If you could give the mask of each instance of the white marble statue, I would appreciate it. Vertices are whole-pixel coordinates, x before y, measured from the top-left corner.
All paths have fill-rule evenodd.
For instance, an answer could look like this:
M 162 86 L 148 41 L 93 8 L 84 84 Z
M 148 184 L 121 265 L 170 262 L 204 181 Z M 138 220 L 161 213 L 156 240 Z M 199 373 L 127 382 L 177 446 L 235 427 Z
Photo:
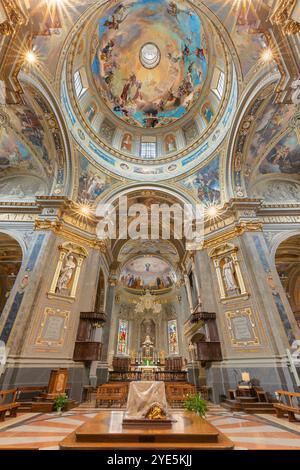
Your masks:
M 70 253 L 67 253 L 64 259 L 63 265 L 60 272 L 57 283 L 57 293 L 61 293 L 63 289 L 67 289 L 68 288 L 68 284 L 71 278 L 72 278 L 73 272 L 76 267 L 75 259 L 73 255 L 69 252 Z
M 227 291 L 230 291 L 238 289 L 234 276 L 234 267 L 233 262 L 230 257 L 225 257 L 225 262 L 223 266 L 223 275 Z

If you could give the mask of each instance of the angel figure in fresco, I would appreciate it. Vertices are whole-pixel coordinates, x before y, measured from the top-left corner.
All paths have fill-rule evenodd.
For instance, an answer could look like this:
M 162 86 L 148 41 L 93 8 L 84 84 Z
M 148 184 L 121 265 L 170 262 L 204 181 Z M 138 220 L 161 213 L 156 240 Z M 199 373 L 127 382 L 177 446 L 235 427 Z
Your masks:
M 278 164 L 281 160 L 286 160 L 284 159 L 288 156 L 289 152 L 290 149 L 286 146 L 282 145 L 280 145 L 275 148 L 275 153 L 272 157 L 272 164 L 274 165 Z
M 115 15 L 112 15 L 112 19 L 107 20 L 104 22 L 104 26 L 105 26 L 109 29 L 111 29 L 118 30 L 119 28 L 120 21 L 116 19 Z
M 177 6 L 175 2 L 171 1 L 171 3 L 170 1 L 167 8 L 167 12 L 172 16 L 177 17 L 178 10 Z
M 196 56 L 201 59 L 205 60 L 204 48 L 203 50 L 203 48 L 199 48 L 197 47 L 194 53 L 195 53 Z
M 57 287 L 56 289 L 58 293 L 61 293 L 63 289 L 67 289 L 68 288 L 68 284 L 72 277 L 73 273 L 73 272 L 76 267 L 75 259 L 70 250 L 65 256 L 62 268 L 61 269 L 57 283 Z
M 223 266 L 223 275 L 227 291 L 232 291 L 238 289 L 234 276 L 234 267 L 233 262 L 229 257 L 225 257 L 225 262 Z

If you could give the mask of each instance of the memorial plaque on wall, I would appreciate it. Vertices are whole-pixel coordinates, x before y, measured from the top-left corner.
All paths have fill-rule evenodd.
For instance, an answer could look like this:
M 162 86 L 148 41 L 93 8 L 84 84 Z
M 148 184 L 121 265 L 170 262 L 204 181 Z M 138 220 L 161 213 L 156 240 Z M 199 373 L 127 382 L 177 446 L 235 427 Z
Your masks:
M 226 312 L 226 318 L 231 340 L 233 346 L 251 346 L 260 344 L 258 336 L 257 329 L 254 318 L 253 314 L 250 308 L 247 308 L 239 310 Z
M 68 321 L 70 312 L 68 311 L 50 308 L 46 308 L 44 314 L 42 322 L 41 321 L 40 329 L 36 343 L 37 344 L 49 345 L 50 346 L 57 345 L 61 345 L 63 344 Z

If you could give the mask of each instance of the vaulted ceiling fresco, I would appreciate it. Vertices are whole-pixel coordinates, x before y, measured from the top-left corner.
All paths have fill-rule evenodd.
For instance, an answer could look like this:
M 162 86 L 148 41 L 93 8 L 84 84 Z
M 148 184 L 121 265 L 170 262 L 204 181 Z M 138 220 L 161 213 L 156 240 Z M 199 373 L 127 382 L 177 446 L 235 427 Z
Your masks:
M 134 125 L 144 127 L 156 127 L 172 123 L 183 116 L 200 95 L 207 73 L 207 43 L 202 23 L 199 17 L 189 5 L 182 3 L 169 2 L 165 0 L 140 0 L 136 2 L 122 2 L 108 9 L 99 20 L 96 35 L 92 42 L 92 71 L 97 88 L 112 111 L 128 123 Z
M 176 280 L 176 276 L 172 267 L 164 259 L 153 256 L 142 256 L 134 259 L 128 262 L 121 271 L 119 280 L 121 286 L 133 289 L 149 289 L 158 290 L 168 288 L 172 286 Z
M 94 204 L 114 188 L 134 182 L 159 183 L 172 187 L 173 183 L 189 196 L 206 204 L 223 204 L 226 200 L 225 178 L 230 175 L 231 194 L 237 197 L 261 197 L 267 202 L 299 199 L 299 130 L 295 122 L 296 109 L 290 91 L 282 91 L 297 73 L 287 77 L 277 54 L 268 61 L 262 61 L 262 53 L 271 46 L 269 30 L 273 1 L 230 2 L 208 0 L 198 1 L 138 0 L 121 2 L 87 1 L 58 2 L 51 15 L 42 1 L 28 0 L 29 21 L 18 26 L 18 37 L 26 39 L 32 30 L 31 44 L 38 58 L 37 66 L 24 63 L 16 73 L 17 83 L 13 91 L 9 88 L 15 77 L 6 78 L 7 69 L 1 64 L 0 75 L 7 87 L 7 106 L 1 107 L 0 152 L 0 198 L 32 198 L 40 194 L 67 194 L 78 201 Z M 9 30 L 6 37 L 0 36 L 1 45 L 9 44 Z M 75 73 L 80 79 L 80 93 L 75 86 Z M 23 180 L 18 185 L 16 179 L 20 174 Z

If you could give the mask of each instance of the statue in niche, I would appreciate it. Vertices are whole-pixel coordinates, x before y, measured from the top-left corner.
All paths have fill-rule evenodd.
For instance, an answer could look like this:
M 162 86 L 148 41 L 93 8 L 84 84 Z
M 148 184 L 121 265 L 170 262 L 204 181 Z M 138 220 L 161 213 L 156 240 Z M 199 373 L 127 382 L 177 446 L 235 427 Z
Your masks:
M 155 336 L 155 325 L 153 321 L 151 320 L 144 320 L 141 325 L 141 348 L 142 358 L 144 359 L 148 359 L 153 360 L 154 358 Z
M 76 267 L 76 264 L 74 255 L 72 255 L 72 252 L 68 252 L 65 256 L 64 260 L 58 279 L 57 283 L 56 292 L 61 293 L 62 293 L 63 289 L 68 289 L 68 285 L 73 275 L 73 273 Z
M 226 257 L 224 261 L 225 261 L 223 265 L 222 271 L 226 289 L 228 293 L 233 293 L 235 294 L 239 293 L 239 288 L 236 282 L 234 274 L 235 270 L 234 268 L 234 264 L 231 258 L 230 257 Z

